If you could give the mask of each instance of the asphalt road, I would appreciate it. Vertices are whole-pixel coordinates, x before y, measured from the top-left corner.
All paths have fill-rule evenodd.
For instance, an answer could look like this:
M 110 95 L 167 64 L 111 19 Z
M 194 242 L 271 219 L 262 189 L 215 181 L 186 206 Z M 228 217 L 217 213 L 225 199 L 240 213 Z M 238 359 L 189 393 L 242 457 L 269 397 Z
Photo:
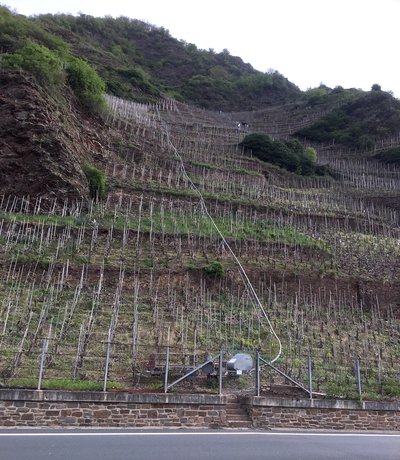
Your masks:
M 43 460 L 47 459 L 66 460 L 214 460 L 344 460 L 400 460 L 400 434 L 391 434 L 369 433 L 365 434 L 335 433 L 248 431 L 215 430 L 211 431 L 167 430 L 45 430 L 41 429 L 31 430 L 11 430 L 2 429 L 0 433 L 0 460 Z

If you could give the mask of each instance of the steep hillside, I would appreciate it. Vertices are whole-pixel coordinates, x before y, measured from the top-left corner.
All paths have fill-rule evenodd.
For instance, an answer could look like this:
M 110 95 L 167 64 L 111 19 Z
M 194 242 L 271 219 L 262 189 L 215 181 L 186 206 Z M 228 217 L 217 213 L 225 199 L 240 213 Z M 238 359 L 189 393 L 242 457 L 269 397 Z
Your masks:
M 323 142 L 338 143 L 349 147 L 367 150 L 379 143 L 382 139 L 397 136 L 400 131 L 400 101 L 389 94 L 379 90 L 375 90 L 370 92 L 335 109 L 310 126 L 306 127 L 295 132 L 296 135 L 312 141 Z
M 184 101 L 204 107 L 218 110 L 253 109 L 272 104 L 283 103 L 293 100 L 301 94 L 298 88 L 277 72 L 267 74 L 257 71 L 237 57 L 232 56 L 226 51 L 219 53 L 197 49 L 195 45 L 179 41 L 171 36 L 168 31 L 137 20 L 131 20 L 127 18 L 96 18 L 83 15 L 76 17 L 65 15 L 48 15 L 31 18 L 13 15 L 5 8 L 1 6 L 0 11 L 0 49 L 12 53 L 28 39 L 60 52 L 70 49 L 72 53 L 87 60 L 93 64 L 106 82 L 108 92 L 120 96 L 143 101 L 153 100 L 162 93 L 171 95 Z
M 157 104 L 144 105 L 109 97 L 109 114 L 101 131 L 109 137 L 108 152 L 97 165 L 107 177 L 107 197 L 102 201 L 65 203 L 57 200 L 44 209 L 40 198 L 26 197 L 22 200 L 4 197 L 1 203 L 1 252 L 0 257 L 2 356 L 0 363 L 3 385 L 35 385 L 38 358 L 45 336 L 47 347 L 43 386 L 101 388 L 107 349 L 110 357 L 109 387 L 161 388 L 168 335 L 171 347 L 171 373 L 175 375 L 201 362 L 205 354 L 223 348 L 229 356 L 236 350 L 260 348 L 267 360 L 275 356 L 279 348 L 226 244 L 234 250 L 258 294 L 283 345 L 283 354 L 276 365 L 301 381 L 305 381 L 307 354 L 312 353 L 315 387 L 332 395 L 354 396 L 355 386 L 352 381 L 354 352 L 360 355 L 365 376 L 365 391 L 371 397 L 395 397 L 400 393 L 396 379 L 398 364 L 400 285 L 397 276 L 400 265 L 398 212 L 385 206 L 385 198 L 399 190 L 400 172 L 373 168 L 361 162 L 331 164 L 342 179 L 301 177 L 244 155 L 236 146 L 244 134 L 226 113 L 208 112 L 166 98 Z M 265 388 L 280 379 L 262 374 Z M 183 383 L 177 391 L 194 391 L 193 386 Z M 252 387 L 252 379 L 241 382 L 241 389 Z M 371 204 L 370 194 L 379 194 L 381 199 Z M 197 391 L 211 391 L 200 384 L 201 378 L 196 385 Z M 224 234 L 223 242 L 209 216 Z
M 132 21 L 66 17 L 29 19 L 9 16 L 0 32 L 3 46 L 7 46 L 2 62 L 20 63 L 25 71 L 0 70 L 0 145 L 0 384 L 36 387 L 40 363 L 44 370 L 42 388 L 125 389 L 132 391 L 159 391 L 163 384 L 168 344 L 171 376 L 180 376 L 223 348 L 226 359 L 239 350 L 254 354 L 257 348 L 267 362 L 279 354 L 278 336 L 283 350 L 274 365 L 292 377 L 306 383 L 308 356 L 312 356 L 314 388 L 329 395 L 355 397 L 354 358 L 360 357 L 365 398 L 399 398 L 400 388 L 398 380 L 400 343 L 400 221 L 399 208 L 400 172 L 397 167 L 363 159 L 365 150 L 355 157 L 346 156 L 336 144 L 317 147 L 318 161 L 331 169 L 333 175 L 304 177 L 259 160 L 239 147 L 244 136 L 253 129 L 282 141 L 333 111 L 362 100 L 359 91 L 321 88 L 301 95 L 296 101 L 248 111 L 209 110 L 166 96 L 168 79 L 177 78 L 165 71 L 164 82 L 148 77 L 145 86 L 126 80 L 129 96 L 146 98 L 146 104 L 107 95 L 101 115 L 83 102 L 88 101 L 87 81 L 97 81 L 92 71 L 73 55 L 90 53 L 101 73 L 107 44 L 89 47 L 79 43 L 86 25 L 100 44 L 99 30 L 106 25 L 119 24 L 124 31 L 145 29 L 143 43 L 154 33 L 172 46 L 178 45 L 164 32 Z M 20 60 L 29 38 L 43 45 L 35 48 L 42 62 L 53 62 L 60 78 L 49 82 L 47 68 Z M 182 382 L 175 391 L 215 391 L 215 380 L 198 377 L 194 382 Z M 225 381 L 230 391 L 253 391 L 252 375 Z M 262 392 L 267 393 L 282 378 L 263 369 Z M 116 49 L 108 50 L 109 66 L 117 69 L 122 58 Z M 90 171 L 95 171 L 104 189 L 93 187 Z M 243 107 L 249 107 L 256 93 L 251 92 Z M 142 69 L 150 70 L 150 63 L 143 56 Z M 228 57 L 229 66 L 244 64 Z M 78 85 L 72 76 L 87 76 Z
M 151 97 L 161 92 L 169 94 L 189 103 L 216 110 L 253 109 L 272 104 L 288 102 L 299 96 L 300 90 L 277 72 L 268 75 L 255 70 L 238 57 L 231 56 L 227 50 L 220 53 L 201 50 L 194 45 L 173 38 L 166 29 L 153 26 L 147 23 L 122 17 L 117 19 L 105 18 L 95 18 L 83 15 L 76 17 L 64 15 L 54 16 L 47 15 L 38 17 L 36 21 L 45 29 L 63 38 L 76 54 L 94 63 L 106 82 L 108 91 L 118 96 L 132 97 L 139 88 L 144 97 Z

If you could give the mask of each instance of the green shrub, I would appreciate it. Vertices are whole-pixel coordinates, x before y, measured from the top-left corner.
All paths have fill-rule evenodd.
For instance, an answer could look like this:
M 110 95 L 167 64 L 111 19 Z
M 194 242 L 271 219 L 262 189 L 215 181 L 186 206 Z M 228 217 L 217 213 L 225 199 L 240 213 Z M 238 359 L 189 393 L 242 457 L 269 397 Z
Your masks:
M 361 95 L 338 108 L 336 108 L 312 125 L 297 131 L 295 135 L 312 141 L 323 142 L 333 142 L 342 144 L 354 148 L 370 149 L 381 138 L 397 134 L 400 121 L 400 102 L 388 93 L 378 90 L 374 90 L 366 94 Z
M 391 379 L 388 380 L 382 384 L 382 394 L 386 396 L 394 397 L 399 398 L 400 396 L 400 384 L 397 380 Z
M 105 84 L 94 69 L 87 63 L 81 59 L 70 56 L 63 55 L 63 59 L 57 52 L 54 52 L 44 46 L 29 41 L 14 53 L 7 53 L 2 56 L 2 67 L 6 69 L 13 69 L 25 71 L 33 75 L 37 82 L 49 92 L 56 93 L 60 90 L 64 83 L 67 74 L 68 82 L 84 107 L 88 109 L 92 112 L 102 113 L 106 107 L 104 96 L 105 90 Z M 68 62 L 65 74 L 64 67 L 64 62 L 66 58 Z
M 160 93 L 156 86 L 152 83 L 149 74 L 145 70 L 138 66 L 134 67 L 129 67 L 116 69 L 118 74 L 122 77 L 127 79 L 132 86 L 137 87 L 144 91 L 154 95 L 159 95 Z
M 104 82 L 93 67 L 82 59 L 71 57 L 66 69 L 68 78 L 68 82 L 84 107 L 85 107 L 90 111 L 100 113 L 104 111 L 106 106 L 104 95 L 106 86 Z
M 326 384 L 326 393 L 329 398 L 339 398 L 354 399 L 358 399 L 355 380 L 354 376 L 349 376 L 337 375 L 336 378 L 331 378 Z
M 268 135 L 264 134 L 253 133 L 246 136 L 243 141 L 239 144 L 246 152 L 250 152 L 259 159 L 276 165 L 301 175 L 309 175 L 316 174 L 316 165 L 311 156 L 311 152 L 305 151 L 301 143 L 296 140 L 292 140 L 284 142 L 278 141 L 273 141 Z M 312 149 L 315 153 L 316 157 L 316 152 Z
M 105 197 L 106 193 L 106 181 L 104 173 L 99 170 L 95 167 L 93 165 L 85 164 L 83 170 L 88 180 L 89 184 L 89 189 L 91 197 L 94 198 L 101 199 Z
M 61 38 L 54 35 L 46 30 L 33 20 L 16 13 L 11 12 L 7 7 L 0 6 L 0 40 L 2 52 L 12 52 L 16 50 L 27 43 L 28 40 L 42 45 L 52 50 L 56 50 L 62 53 L 67 52 L 69 47 L 67 43 Z
M 265 89 L 273 86 L 273 78 L 271 74 L 254 74 L 252 75 L 247 75 L 239 78 L 237 82 L 237 86 L 240 91 L 246 91 L 249 93 L 262 93 Z
M 399 165 L 400 163 L 400 148 L 398 147 L 386 150 L 380 153 L 375 155 L 373 158 L 385 163 Z
M 315 165 L 314 170 L 315 168 L 315 175 L 320 176 L 330 176 L 336 179 L 339 179 L 339 177 L 338 173 L 333 171 L 329 166 L 330 165 Z
M 12 54 L 5 53 L 2 58 L 2 67 L 8 69 L 16 69 L 23 70 L 32 74 L 39 84 L 49 90 L 53 90 L 62 86 L 65 80 L 65 74 L 62 67 L 62 62 L 58 55 L 45 47 L 32 42 L 29 42 Z
M 319 87 L 315 88 L 309 89 L 303 93 L 303 97 L 306 101 L 307 105 L 312 106 L 322 103 L 325 101 L 330 91 L 325 85 L 321 84 Z
M 305 150 L 305 155 L 308 156 L 313 163 L 316 163 L 317 159 L 317 154 L 316 150 L 312 147 L 307 147 Z
M 224 273 L 224 266 L 219 262 L 215 261 L 203 267 L 204 272 L 209 275 L 215 277 L 222 277 Z

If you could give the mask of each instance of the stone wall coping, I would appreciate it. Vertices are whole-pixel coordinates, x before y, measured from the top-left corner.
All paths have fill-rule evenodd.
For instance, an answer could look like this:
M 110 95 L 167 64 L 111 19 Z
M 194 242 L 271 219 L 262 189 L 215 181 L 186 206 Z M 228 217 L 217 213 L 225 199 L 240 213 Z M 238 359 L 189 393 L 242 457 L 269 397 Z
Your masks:
M 255 396 L 251 396 L 247 398 L 247 403 L 251 406 L 276 407 L 299 408 L 331 409 L 364 410 L 393 411 L 400 411 L 400 402 L 398 401 L 392 402 L 368 401 L 321 399 L 295 399 Z
M 200 405 L 225 405 L 227 401 L 227 395 L 188 394 L 142 393 L 114 392 L 100 392 L 53 390 L 9 389 L 0 389 L 0 401 L 31 401 L 54 402 L 78 402 L 156 404 L 177 404 Z M 250 406 L 316 409 L 368 410 L 387 411 L 400 411 L 400 401 L 390 402 L 323 399 L 297 399 L 256 396 L 247 396 L 246 403 Z
M 194 394 L 176 394 L 154 393 L 141 393 L 115 392 L 96 392 L 53 390 L 6 389 L 0 389 L 0 401 L 26 401 L 59 402 L 68 402 L 121 403 L 154 404 L 181 404 L 204 405 L 222 405 L 226 404 L 226 396 L 220 395 Z

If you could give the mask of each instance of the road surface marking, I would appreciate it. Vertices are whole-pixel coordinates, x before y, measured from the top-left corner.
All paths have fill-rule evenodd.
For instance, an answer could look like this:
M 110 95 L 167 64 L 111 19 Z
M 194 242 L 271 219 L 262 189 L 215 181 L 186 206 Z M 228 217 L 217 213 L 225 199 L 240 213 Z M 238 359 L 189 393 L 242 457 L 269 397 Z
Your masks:
M 25 436 L 31 437 L 42 436 L 90 436 L 94 437 L 99 436 L 185 436 L 189 435 L 204 436 L 222 436 L 254 435 L 265 436 L 306 436 L 310 437 L 315 436 L 324 437 L 322 436 L 333 437 L 400 437 L 400 434 L 372 433 L 311 433 L 271 432 L 257 432 L 252 431 L 248 432 L 173 432 L 169 433 L 165 432 L 111 432 L 67 432 L 57 433 L 48 432 L 44 433 L 42 432 L 26 433 L 22 432 L 18 433 L 13 432 L 11 433 L 0 433 L 0 437 Z

